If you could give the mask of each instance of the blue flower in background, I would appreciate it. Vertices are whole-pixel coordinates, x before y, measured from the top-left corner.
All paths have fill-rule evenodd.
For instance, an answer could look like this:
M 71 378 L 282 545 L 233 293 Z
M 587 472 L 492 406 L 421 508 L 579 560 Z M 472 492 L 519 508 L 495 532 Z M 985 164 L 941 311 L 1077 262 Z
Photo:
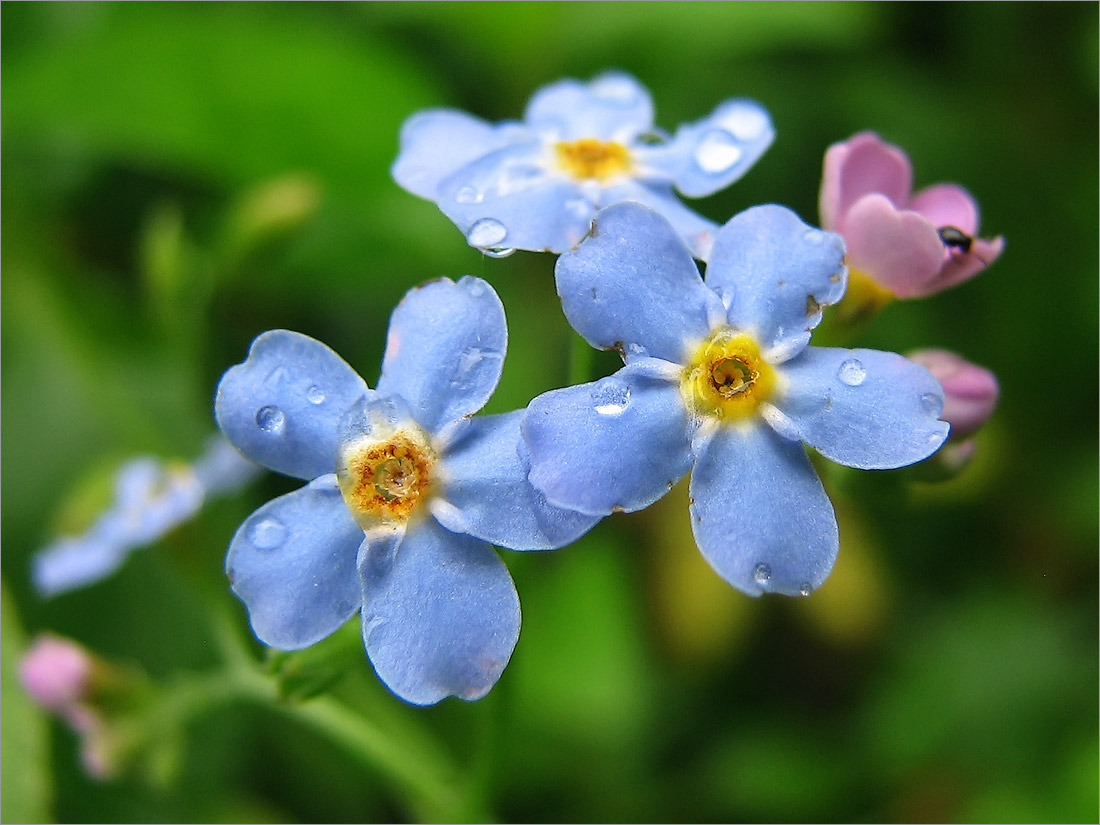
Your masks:
M 411 290 L 392 314 L 379 385 L 374 391 L 334 352 L 313 338 L 282 330 L 266 332 L 253 341 L 247 361 L 228 370 L 218 386 L 215 408 L 219 427 L 244 455 L 279 472 L 310 481 L 305 487 L 266 503 L 244 522 L 231 542 L 226 564 L 233 590 L 247 604 L 254 633 L 266 644 L 286 650 L 306 647 L 330 635 L 360 609 L 365 647 L 379 677 L 395 694 L 414 704 L 431 704 L 451 695 L 473 700 L 487 693 L 506 666 L 519 635 L 520 606 L 510 574 L 489 543 L 520 550 L 551 549 L 574 541 L 599 519 L 551 507 L 529 484 L 520 428 L 523 411 L 472 418 L 487 402 L 499 380 L 507 339 L 504 310 L 495 292 L 481 279 L 466 277 L 456 283 L 444 278 Z
M 169 462 L 150 456 L 141 456 L 125 461 L 114 477 L 114 496 L 110 505 L 83 534 L 62 536 L 35 554 L 32 561 L 32 578 L 39 595 L 49 597 L 94 584 L 114 574 L 135 550 L 150 545 L 179 525 L 193 518 L 207 500 L 234 492 L 252 480 L 260 469 L 240 456 L 218 435 L 211 438 L 205 451 L 195 463 Z
M 690 470 L 691 522 L 700 551 L 721 576 L 744 593 L 808 594 L 825 580 L 838 552 L 838 530 L 832 506 L 804 450 L 803 441 L 834 462 L 865 469 L 893 468 L 921 461 L 941 446 L 950 427 L 938 419 L 945 399 L 939 383 L 922 367 L 892 352 L 808 347 L 811 331 L 820 321 L 822 307 L 839 301 L 845 289 L 844 245 L 840 236 L 806 226 L 792 211 L 777 205 L 758 206 L 739 214 L 718 231 L 704 283 L 689 253 L 665 218 L 638 204 L 619 204 L 598 214 L 593 235 L 556 263 L 557 287 L 569 322 L 592 346 L 622 351 L 626 366 L 601 381 L 548 392 L 532 401 L 522 429 L 531 460 L 530 482 L 553 504 L 596 516 L 641 509 L 656 501 Z
M 595 211 L 621 201 L 638 201 L 664 214 L 696 256 L 706 259 L 717 226 L 684 206 L 672 189 L 694 198 L 720 191 L 745 173 L 769 146 L 775 133 L 767 110 L 751 100 L 730 100 L 717 107 L 707 118 L 680 127 L 672 137 L 653 129 L 653 104 L 646 88 L 624 73 L 607 73 L 586 84 L 569 78 L 538 90 L 529 102 L 524 121 L 492 125 L 458 110 L 427 110 L 411 116 L 401 130 L 399 155 L 392 169 L 395 180 L 408 191 L 437 203 L 473 246 L 498 256 L 519 249 L 560 253 L 572 248 L 588 233 Z

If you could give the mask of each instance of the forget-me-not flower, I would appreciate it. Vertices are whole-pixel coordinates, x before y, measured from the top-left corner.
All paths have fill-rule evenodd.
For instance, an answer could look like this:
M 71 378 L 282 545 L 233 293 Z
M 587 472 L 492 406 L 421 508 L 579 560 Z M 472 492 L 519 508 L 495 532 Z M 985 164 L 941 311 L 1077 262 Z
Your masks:
M 673 190 L 690 197 L 703 197 L 724 188 L 744 174 L 770 145 L 775 133 L 767 110 L 751 100 L 735 99 L 724 102 L 703 120 L 681 126 L 672 137 L 655 130 L 651 95 L 632 76 L 611 71 L 586 84 L 569 78 L 541 88 L 530 100 L 523 121 L 493 125 L 455 109 L 426 110 L 410 117 L 401 130 L 400 151 L 392 170 L 395 180 L 410 192 L 436 202 L 473 246 L 498 256 L 517 249 L 560 253 L 575 246 L 587 233 L 596 210 L 627 199 L 645 204 L 665 215 L 697 257 L 706 258 L 717 226 L 684 206 Z
M 556 263 L 557 288 L 570 323 L 593 347 L 621 350 L 626 366 L 601 381 L 547 392 L 530 402 L 523 429 L 531 460 L 530 480 L 551 503 L 593 515 L 642 509 L 663 496 L 690 469 L 691 523 L 699 549 L 721 576 L 744 593 L 807 594 L 824 582 L 838 552 L 838 529 L 832 506 L 804 450 L 804 442 L 832 461 L 862 469 L 892 468 L 920 461 L 935 451 L 947 436 L 949 426 L 938 418 L 943 405 L 943 391 L 926 369 L 894 353 L 866 350 L 808 347 L 811 331 L 821 320 L 822 307 L 837 302 L 845 288 L 844 244 L 840 236 L 806 226 L 792 211 L 777 205 L 756 206 L 732 218 L 718 233 L 703 282 L 688 250 L 665 218 L 637 204 L 619 204 L 598 214 L 592 236 Z
M 503 307 L 495 292 L 481 279 L 466 276 L 457 282 L 442 278 L 411 290 L 392 314 L 378 388 L 374 390 L 332 350 L 310 337 L 283 330 L 266 332 L 253 341 L 247 361 L 228 370 L 219 384 L 215 406 L 219 427 L 244 455 L 278 472 L 310 481 L 305 487 L 264 504 L 243 523 L 230 544 L 226 565 L 233 590 L 246 603 L 254 633 L 267 645 L 288 650 L 306 647 L 328 636 L 360 610 L 365 647 L 378 676 L 396 695 L 414 704 L 432 704 L 451 694 L 474 700 L 488 692 L 508 662 L 520 630 L 520 605 L 510 574 L 489 543 L 520 550 L 556 548 L 573 541 L 599 519 L 552 507 L 529 485 L 519 425 L 524 411 L 474 417 L 489 399 L 499 380 L 507 339 Z
M 242 458 L 219 434 L 211 438 L 204 452 L 194 464 L 167 462 L 152 456 L 141 456 L 125 461 L 114 477 L 114 496 L 110 505 L 83 534 L 62 536 L 35 554 L 32 561 L 32 579 L 40 596 L 53 596 L 93 584 L 108 577 L 118 570 L 134 551 L 153 543 L 179 525 L 193 518 L 207 500 L 234 492 L 252 480 L 260 469 Z
M 851 284 L 848 292 L 859 292 L 859 302 L 872 306 L 897 298 L 925 297 L 962 282 L 991 265 L 1004 249 L 1004 238 L 978 239 L 979 209 L 973 196 L 957 184 L 939 183 L 912 193 L 912 167 L 905 152 L 884 142 L 873 132 L 864 132 L 829 147 L 824 158 L 819 204 L 822 228 L 842 234 L 847 245 Z

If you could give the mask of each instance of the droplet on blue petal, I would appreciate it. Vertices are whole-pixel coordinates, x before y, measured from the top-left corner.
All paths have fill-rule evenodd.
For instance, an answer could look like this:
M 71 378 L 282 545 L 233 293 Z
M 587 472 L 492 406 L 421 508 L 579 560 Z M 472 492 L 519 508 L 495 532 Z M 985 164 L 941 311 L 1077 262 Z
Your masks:
M 746 106 L 735 106 L 721 118 L 722 126 L 742 141 L 751 141 L 756 139 L 764 133 L 768 126 L 768 119 L 763 113 L 754 107 Z
M 255 416 L 255 420 L 258 427 L 265 432 L 273 434 L 278 434 L 282 432 L 285 427 L 286 417 L 282 410 L 273 406 L 265 406 L 258 410 Z
M 598 381 L 591 390 L 591 398 L 594 403 L 594 409 L 599 415 L 614 416 L 622 414 L 630 404 L 630 390 L 628 386 L 616 378 L 610 377 Z
M 263 550 L 269 550 L 278 548 L 285 542 L 287 534 L 286 526 L 275 517 L 269 516 L 256 521 L 250 526 L 248 534 L 249 539 L 254 546 Z
M 944 403 L 942 397 L 934 393 L 926 393 L 921 396 L 920 400 L 922 407 L 926 413 L 933 417 L 938 418 L 942 412 Z
M 495 248 L 482 248 L 482 253 L 488 257 L 495 258 L 502 258 L 507 257 L 515 253 L 515 248 L 499 247 Z
M 803 597 L 807 597 L 811 595 L 812 591 L 812 586 L 808 583 L 803 583 L 799 589 L 799 595 Z
M 306 396 L 308 401 L 313 404 L 318 405 L 325 401 L 326 397 L 323 391 L 320 387 L 313 385 L 307 391 Z
M 716 129 L 706 133 L 695 150 L 695 160 L 700 169 L 709 174 L 719 174 L 727 171 L 739 161 L 743 154 L 734 137 L 728 131 Z
M 493 218 L 483 218 L 473 224 L 467 234 L 468 243 L 472 246 L 484 249 L 496 247 L 504 240 L 507 234 L 507 229 L 503 224 Z
M 619 77 L 605 77 L 594 82 L 590 87 L 593 95 L 601 100 L 623 107 L 632 105 L 636 102 L 638 95 L 638 89 L 634 84 L 625 78 Z
M 771 579 L 772 571 L 770 565 L 763 563 L 758 563 L 753 570 L 753 579 L 756 584 L 763 586 Z
M 455 194 L 455 200 L 460 203 L 467 204 L 480 203 L 483 199 L 483 193 L 475 187 L 466 185 L 460 188 Z
M 841 363 L 837 373 L 839 380 L 846 385 L 854 387 L 862 384 L 866 376 L 866 370 L 863 364 L 857 359 L 848 359 Z

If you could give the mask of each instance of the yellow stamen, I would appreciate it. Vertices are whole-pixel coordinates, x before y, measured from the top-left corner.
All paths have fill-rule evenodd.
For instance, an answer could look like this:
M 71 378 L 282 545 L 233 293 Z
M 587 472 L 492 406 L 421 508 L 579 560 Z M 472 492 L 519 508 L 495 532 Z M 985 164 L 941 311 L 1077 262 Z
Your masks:
M 388 440 L 378 442 L 366 436 L 342 446 L 337 469 L 337 478 L 344 500 L 356 521 L 365 529 L 384 525 L 395 526 L 407 523 L 432 487 L 432 472 L 435 456 L 424 435 L 414 431 L 396 431 Z
M 758 343 L 748 334 L 738 333 L 727 327 L 718 330 L 699 346 L 683 371 L 681 381 L 681 393 L 686 405 L 698 414 L 705 415 L 725 421 L 741 420 L 755 412 L 759 404 L 771 396 L 776 384 L 776 374 L 772 367 L 762 359 Z
M 630 156 L 626 147 L 616 142 L 605 142 L 591 138 L 584 138 L 570 142 L 560 142 L 555 146 L 560 167 L 577 179 L 593 179 L 603 182 L 611 178 L 628 172 L 631 164 Z

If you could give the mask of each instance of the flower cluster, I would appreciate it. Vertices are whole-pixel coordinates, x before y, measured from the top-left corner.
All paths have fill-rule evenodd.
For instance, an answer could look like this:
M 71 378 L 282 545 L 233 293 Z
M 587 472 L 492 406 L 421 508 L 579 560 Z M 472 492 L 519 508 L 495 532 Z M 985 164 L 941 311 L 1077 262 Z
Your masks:
M 735 98 L 670 134 L 655 129 L 650 95 L 634 78 L 616 71 L 585 83 L 566 79 L 535 92 L 522 121 L 493 124 L 448 108 L 417 113 L 404 124 L 392 175 L 407 191 L 435 202 L 471 245 L 496 258 L 519 249 L 557 253 L 555 280 L 565 318 L 589 345 L 621 354 L 623 367 L 610 375 L 550 391 L 511 413 L 480 415 L 500 379 L 508 338 L 504 307 L 490 284 L 477 277 L 441 278 L 410 289 L 391 316 L 380 374 L 374 389 L 325 344 L 299 333 L 277 329 L 256 336 L 244 361 L 225 372 L 216 390 L 215 417 L 223 435 L 247 460 L 307 483 L 261 506 L 240 525 L 229 546 L 225 571 L 261 642 L 284 651 L 311 647 L 359 614 L 364 648 L 380 679 L 402 700 L 424 706 L 452 696 L 478 700 L 498 681 L 519 638 L 521 605 L 511 575 L 493 546 L 518 551 L 551 550 L 569 545 L 612 512 L 635 512 L 657 501 L 690 472 L 690 520 L 699 550 L 720 576 L 743 593 L 808 596 L 825 582 L 840 549 L 838 522 L 811 455 L 859 469 L 892 469 L 925 461 L 950 438 L 962 444 L 956 471 L 973 449 L 972 435 L 992 413 L 998 389 L 993 375 L 943 350 L 896 353 L 810 345 L 827 310 L 841 323 L 863 318 L 896 298 L 925 297 L 974 275 L 999 257 L 1004 241 L 979 239 L 977 206 L 962 188 L 944 183 L 911 195 L 911 171 L 904 153 L 866 132 L 827 149 L 820 195 L 821 229 L 776 203 L 749 208 L 720 225 L 688 209 L 678 198 L 710 195 L 744 175 L 774 140 L 771 118 L 759 103 Z M 135 465 L 120 478 L 119 504 L 85 540 L 103 551 L 79 556 L 99 571 L 115 566 L 126 548 L 155 536 L 194 511 L 203 497 L 197 469 L 181 489 L 155 465 Z M 40 575 L 43 589 L 94 576 L 67 561 Z

